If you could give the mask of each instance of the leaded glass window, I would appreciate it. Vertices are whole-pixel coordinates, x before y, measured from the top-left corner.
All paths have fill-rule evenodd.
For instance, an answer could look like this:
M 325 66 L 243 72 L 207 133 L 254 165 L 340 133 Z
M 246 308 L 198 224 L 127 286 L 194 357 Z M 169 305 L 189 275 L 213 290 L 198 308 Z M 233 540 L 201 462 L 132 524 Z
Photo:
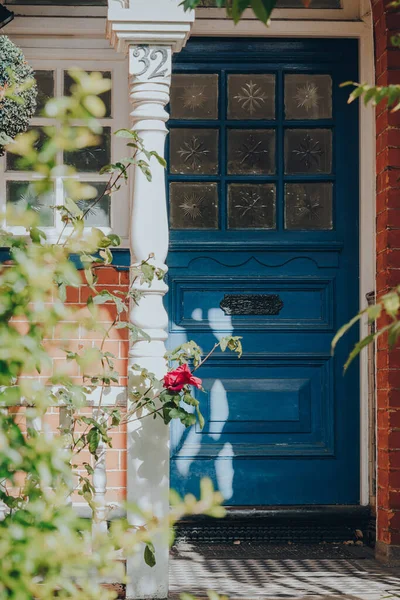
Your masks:
M 315 73 L 293 72 L 282 70 L 266 72 L 254 71 L 249 64 L 248 69 L 239 72 L 229 68 L 213 69 L 206 73 L 179 72 L 173 75 L 171 92 L 169 154 L 170 225 L 173 230 L 221 231 L 232 236 L 241 231 L 259 231 L 258 235 L 272 236 L 282 231 L 287 237 L 300 232 L 322 232 L 334 229 L 335 177 L 332 74 L 323 72 Z

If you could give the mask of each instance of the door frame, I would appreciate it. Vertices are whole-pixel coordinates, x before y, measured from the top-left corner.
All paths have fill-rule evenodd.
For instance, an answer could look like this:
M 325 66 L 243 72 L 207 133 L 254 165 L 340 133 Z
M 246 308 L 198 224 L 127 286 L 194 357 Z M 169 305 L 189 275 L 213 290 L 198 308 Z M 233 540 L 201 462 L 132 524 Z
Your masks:
M 195 19 L 191 37 L 236 37 L 339 38 L 350 38 L 358 40 L 359 50 L 359 82 L 375 82 L 373 31 L 371 9 L 369 1 L 361 0 L 360 5 L 361 21 L 295 21 L 274 19 L 268 29 L 261 23 L 252 19 L 244 20 L 235 26 L 229 19 Z M 370 291 L 375 291 L 375 217 L 376 213 L 375 198 L 376 177 L 375 126 L 375 112 L 372 106 L 365 107 L 361 101 L 359 107 L 359 137 L 360 163 L 359 180 L 360 208 L 359 221 L 360 225 L 359 246 L 360 265 L 359 298 L 360 309 L 367 305 L 366 296 Z M 368 357 L 365 351 L 360 358 L 360 504 L 364 506 L 369 505 L 369 413 L 368 408 L 369 396 Z M 369 332 L 366 320 L 360 323 L 360 336 L 364 337 Z

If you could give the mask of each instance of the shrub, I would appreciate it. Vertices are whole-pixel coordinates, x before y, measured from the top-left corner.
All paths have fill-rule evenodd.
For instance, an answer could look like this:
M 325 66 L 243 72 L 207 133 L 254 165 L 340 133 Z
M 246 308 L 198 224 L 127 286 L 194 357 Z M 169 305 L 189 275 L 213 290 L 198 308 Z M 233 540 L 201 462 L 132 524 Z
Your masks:
M 36 108 L 37 88 L 34 78 L 34 71 L 28 64 L 22 51 L 6 36 L 0 36 L 0 156 L 4 154 L 4 146 L 12 140 L 18 134 L 24 132 L 28 129 L 30 119 L 34 115 Z M 12 87 L 12 94 L 5 94 Z

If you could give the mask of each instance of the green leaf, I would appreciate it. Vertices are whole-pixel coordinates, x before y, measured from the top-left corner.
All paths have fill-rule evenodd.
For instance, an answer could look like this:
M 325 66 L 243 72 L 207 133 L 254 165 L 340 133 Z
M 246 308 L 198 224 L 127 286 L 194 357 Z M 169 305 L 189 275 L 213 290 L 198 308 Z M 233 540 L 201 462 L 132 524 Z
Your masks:
M 87 437 L 89 451 L 92 455 L 96 455 L 96 453 L 100 440 L 100 433 L 98 429 L 99 428 L 93 428 L 88 432 Z
M 195 407 L 197 408 L 195 408 L 199 424 L 201 430 L 203 430 L 205 424 L 205 420 L 198 406 Z
M 343 336 L 354 324 L 358 322 L 367 311 L 367 309 L 365 309 L 359 313 L 354 317 L 347 323 L 342 326 L 338 331 L 334 337 L 331 343 L 331 351 L 333 355 L 335 348 L 338 342 Z
M 154 567 L 156 564 L 156 560 L 154 548 L 153 544 L 149 541 L 146 545 L 144 553 L 144 559 L 146 564 L 150 567 Z
M 268 24 L 271 16 L 271 13 L 275 5 L 276 0 L 251 0 L 251 6 L 256 17 L 265 24 Z

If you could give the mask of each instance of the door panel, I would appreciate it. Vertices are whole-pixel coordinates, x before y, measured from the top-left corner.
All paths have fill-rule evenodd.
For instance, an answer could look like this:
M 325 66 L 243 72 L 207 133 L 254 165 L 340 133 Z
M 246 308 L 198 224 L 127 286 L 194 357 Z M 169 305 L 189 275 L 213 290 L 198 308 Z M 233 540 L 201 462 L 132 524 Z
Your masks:
M 170 322 L 170 348 L 193 338 L 205 351 L 226 334 L 243 335 L 244 355 L 239 361 L 234 355 L 218 353 L 201 370 L 205 392 L 196 391 L 206 421 L 202 431 L 197 426 L 187 430 L 175 422 L 171 429 L 171 485 L 181 492 L 198 492 L 200 477 L 209 475 L 231 505 L 358 503 L 359 499 L 359 413 L 358 364 L 354 364 L 344 378 L 341 370 L 358 332 L 348 335 L 333 358 L 329 349 L 335 330 L 358 311 L 358 131 L 356 106 L 346 104 L 347 91 L 338 87 L 342 80 L 357 80 L 357 45 L 354 41 L 316 40 L 221 40 L 195 39 L 176 57 L 171 97 L 168 191 L 171 238 L 168 278 L 170 289 L 167 299 Z

